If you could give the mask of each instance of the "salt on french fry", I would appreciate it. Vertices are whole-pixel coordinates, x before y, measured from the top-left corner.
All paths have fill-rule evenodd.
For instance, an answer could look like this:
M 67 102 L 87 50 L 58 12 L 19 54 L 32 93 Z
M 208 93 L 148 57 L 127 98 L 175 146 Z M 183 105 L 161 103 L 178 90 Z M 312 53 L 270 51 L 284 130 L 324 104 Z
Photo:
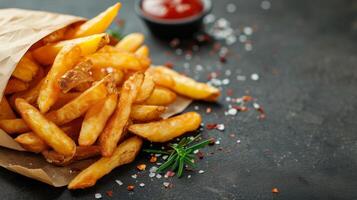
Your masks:
M 113 21 L 117 15 L 118 12 L 121 7 L 121 3 L 116 3 L 116 4 L 106 10 L 90 20 L 74 27 L 70 27 L 70 30 L 68 30 L 65 37 L 69 39 L 82 37 L 105 32 L 106 30 L 110 25 Z
M 91 145 L 95 143 L 98 137 L 103 130 L 105 126 L 107 121 L 114 111 L 117 105 L 118 94 L 113 94 L 102 100 L 98 102 L 94 105 L 86 112 L 79 137 L 78 142 L 80 146 L 87 146 Z
M 0 120 L 7 119 L 12 119 L 16 118 L 16 116 L 11 107 L 5 96 L 4 97 L 3 96 L 1 100 L 0 98 Z
M 168 108 L 164 106 L 146 105 L 135 105 L 132 107 L 131 116 L 130 114 L 131 119 L 135 122 L 145 122 L 154 121 L 160 119 L 161 119 L 161 114 L 163 114 L 167 109 Z
M 129 126 L 128 130 L 131 132 L 152 142 L 167 142 L 188 132 L 196 130 L 200 126 L 201 122 L 201 117 L 198 113 L 194 112 L 189 112 L 174 117 L 155 122 L 146 123 L 142 124 L 134 124 Z
M 61 49 L 55 60 L 53 65 L 47 75 L 43 84 L 42 84 L 40 92 L 37 101 L 39 109 L 42 113 L 46 113 L 57 100 L 60 92 L 60 89 L 57 81 L 65 72 L 73 68 L 80 58 L 81 54 L 81 49 L 76 45 L 68 45 Z
M 173 92 L 168 89 L 161 87 L 155 87 L 155 88 L 151 94 L 146 100 L 144 103 L 144 104 L 151 105 L 159 105 L 164 106 L 168 105 L 172 103 L 176 100 L 177 95 Z
M 40 67 L 40 66 L 31 59 L 31 56 L 27 55 L 24 55 L 17 65 L 13 73 L 12 72 L 12 76 L 20 80 L 25 82 L 29 82 L 33 79 Z
M 143 34 L 139 33 L 132 33 L 126 36 L 121 40 L 118 43 L 115 47 L 120 50 L 130 52 L 135 52 L 143 43 L 145 38 Z
M 15 102 L 17 109 L 26 123 L 32 130 L 38 136 L 57 152 L 62 154 L 67 157 L 73 157 L 75 153 L 76 149 L 76 145 L 73 140 L 69 137 L 58 127 L 54 123 L 50 121 L 44 116 L 34 107 L 21 98 L 17 98 Z
M 173 86 L 168 86 L 168 88 L 179 94 L 193 99 L 209 101 L 216 101 L 217 99 L 220 95 L 220 91 L 216 88 L 207 84 L 203 83 L 200 83 L 186 76 L 180 74 L 172 70 L 165 67 L 154 67 L 153 70 L 159 73 L 168 75 L 172 77 L 175 83 Z
M 136 98 L 142 84 L 144 78 L 144 74 L 140 73 L 136 73 L 129 78 L 129 79 L 125 81 L 121 90 L 119 99 L 117 107 L 113 114 L 108 121 L 106 126 L 100 136 L 100 144 L 102 148 L 102 155 L 107 157 L 112 155 L 116 146 L 123 135 L 125 126 L 127 125 L 130 115 L 131 111 L 131 107 Z
M 22 81 L 16 78 L 10 78 L 4 92 L 5 95 L 11 94 L 19 92 L 24 91 L 29 88 L 30 83 Z
M 56 57 L 61 50 L 64 46 L 73 45 L 77 45 L 80 47 L 81 51 L 81 56 L 84 56 L 89 55 L 95 52 L 102 47 L 108 43 L 109 43 L 109 36 L 105 33 L 100 33 L 102 34 L 97 34 L 85 37 L 69 40 L 62 41 L 54 43 L 50 43 L 36 49 L 32 52 L 32 55 L 36 61 L 43 65 L 49 65 L 53 63 Z
M 142 145 L 142 139 L 138 137 L 131 137 L 120 144 L 115 149 L 113 153 L 110 157 L 103 157 L 78 174 L 69 184 L 68 187 L 70 189 L 82 189 L 90 187 L 94 185 L 100 178 L 109 173 L 115 168 L 125 164 L 127 164 L 133 161 L 139 152 Z

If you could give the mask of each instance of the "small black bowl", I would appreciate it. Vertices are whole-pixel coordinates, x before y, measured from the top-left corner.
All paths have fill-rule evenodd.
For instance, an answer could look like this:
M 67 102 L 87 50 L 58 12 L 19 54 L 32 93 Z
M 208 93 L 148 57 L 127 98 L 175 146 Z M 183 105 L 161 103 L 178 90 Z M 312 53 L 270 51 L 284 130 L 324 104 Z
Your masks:
M 202 0 L 204 7 L 203 11 L 197 15 L 181 19 L 168 20 L 162 19 L 158 19 L 147 15 L 143 12 L 142 7 L 142 0 L 136 0 L 135 10 L 138 15 L 142 19 L 153 34 L 158 36 L 161 38 L 175 38 L 173 37 L 184 38 L 191 37 L 195 33 L 199 31 L 202 27 L 203 19 L 207 14 L 211 12 L 213 6 L 211 0 Z

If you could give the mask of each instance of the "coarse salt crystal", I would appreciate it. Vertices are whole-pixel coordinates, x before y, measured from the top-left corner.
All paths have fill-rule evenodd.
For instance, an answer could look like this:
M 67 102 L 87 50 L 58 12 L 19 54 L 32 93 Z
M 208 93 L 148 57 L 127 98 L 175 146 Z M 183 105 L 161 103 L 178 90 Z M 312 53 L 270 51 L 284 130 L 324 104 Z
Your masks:
M 226 101 L 229 102 L 231 101 L 231 97 L 226 97 Z
M 267 10 L 270 9 L 271 5 L 271 2 L 266 0 L 265 0 L 261 2 L 261 7 L 263 10 Z
M 198 149 L 193 152 L 195 154 L 196 154 L 200 151 Z
M 249 35 L 251 35 L 253 33 L 253 29 L 251 27 L 247 26 L 246 28 L 245 26 L 243 30 L 244 34 Z
M 168 157 L 168 155 L 165 155 L 161 157 L 163 158 L 161 159 L 166 160 Z
M 226 70 L 225 73 L 226 76 L 230 76 L 231 74 L 231 70 Z
M 228 13 L 234 13 L 236 10 L 236 5 L 232 3 L 231 3 L 227 4 L 227 5 L 226 9 Z
M 239 41 L 242 43 L 246 42 L 247 40 L 247 36 L 245 35 L 240 35 L 239 37 Z
M 253 47 L 251 43 L 246 43 L 245 46 L 245 50 L 248 51 L 252 51 Z
M 140 187 L 144 187 L 146 185 L 144 183 L 140 183 L 139 185 Z
M 224 131 L 225 129 L 225 128 L 224 124 L 217 124 L 216 128 L 221 131 Z
M 201 65 L 196 65 L 196 70 L 198 71 L 202 71 L 203 70 L 203 66 Z
M 115 180 L 115 181 L 119 186 L 123 185 L 123 182 L 119 180 Z
M 211 14 L 207 15 L 204 19 L 204 23 L 206 24 L 213 23 L 215 20 L 215 15 Z
M 223 85 L 228 85 L 230 81 L 229 79 L 223 79 L 222 82 Z
M 163 182 L 163 184 L 165 188 L 169 187 L 170 183 L 168 182 Z
M 152 178 L 156 176 L 156 174 L 152 172 L 150 172 L 149 175 L 150 178 Z
M 195 111 L 196 110 L 199 110 L 199 106 L 194 106 Z
M 259 109 L 260 107 L 260 105 L 259 104 L 254 102 L 253 105 L 253 106 L 255 109 Z
M 135 174 L 131 175 L 132 178 L 135 179 L 137 178 L 137 174 Z
M 259 75 L 255 73 L 251 75 L 251 79 L 255 81 L 259 80 Z
M 150 168 L 149 172 L 155 173 L 156 172 L 158 168 L 155 166 L 154 166 Z
M 160 174 L 156 174 L 156 178 L 160 179 L 161 177 L 162 179 L 162 175 Z
M 236 77 L 238 81 L 245 81 L 246 79 L 246 77 L 242 75 L 239 75 Z
M 236 115 L 237 114 L 237 110 L 233 108 L 232 108 L 228 110 L 227 114 L 232 115 Z
M 95 196 L 96 199 L 101 199 L 102 197 L 101 193 L 96 193 Z
M 205 172 L 204 170 L 199 170 L 198 173 L 201 174 Z
M 191 175 L 188 175 L 187 178 L 190 179 L 191 177 Z
M 239 144 L 241 143 L 241 140 L 238 140 L 236 141 L 238 145 Z

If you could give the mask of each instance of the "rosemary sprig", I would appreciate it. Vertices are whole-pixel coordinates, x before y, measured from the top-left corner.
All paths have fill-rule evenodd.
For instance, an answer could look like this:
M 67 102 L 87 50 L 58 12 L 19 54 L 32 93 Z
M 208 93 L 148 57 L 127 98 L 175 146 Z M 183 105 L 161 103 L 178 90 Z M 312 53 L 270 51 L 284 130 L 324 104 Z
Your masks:
M 194 155 L 194 151 L 195 151 L 202 148 L 206 146 L 210 143 L 210 140 L 206 140 L 192 145 L 189 144 L 191 144 L 198 139 L 200 135 L 197 136 L 193 138 L 187 137 L 181 139 L 179 143 L 175 144 L 173 144 L 167 145 L 171 148 L 170 149 L 165 151 L 162 150 L 148 149 L 143 150 L 148 153 L 155 153 L 169 155 L 169 156 L 166 162 L 161 165 L 157 170 L 158 173 L 161 173 L 169 169 L 172 171 L 177 172 L 177 176 L 180 177 L 183 175 L 183 172 L 186 165 L 193 167 L 193 168 L 196 167 L 194 160 L 195 156 Z

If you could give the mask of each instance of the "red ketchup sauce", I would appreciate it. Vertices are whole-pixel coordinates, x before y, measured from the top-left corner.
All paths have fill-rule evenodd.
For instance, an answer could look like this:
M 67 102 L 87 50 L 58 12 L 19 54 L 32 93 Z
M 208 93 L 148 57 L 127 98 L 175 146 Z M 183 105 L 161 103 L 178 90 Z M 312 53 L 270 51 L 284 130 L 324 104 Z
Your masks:
M 174 20 L 186 18 L 195 16 L 199 14 L 203 11 L 204 7 L 202 0 L 143 0 L 142 3 L 142 9 L 145 14 L 154 18 L 162 19 L 167 20 Z

